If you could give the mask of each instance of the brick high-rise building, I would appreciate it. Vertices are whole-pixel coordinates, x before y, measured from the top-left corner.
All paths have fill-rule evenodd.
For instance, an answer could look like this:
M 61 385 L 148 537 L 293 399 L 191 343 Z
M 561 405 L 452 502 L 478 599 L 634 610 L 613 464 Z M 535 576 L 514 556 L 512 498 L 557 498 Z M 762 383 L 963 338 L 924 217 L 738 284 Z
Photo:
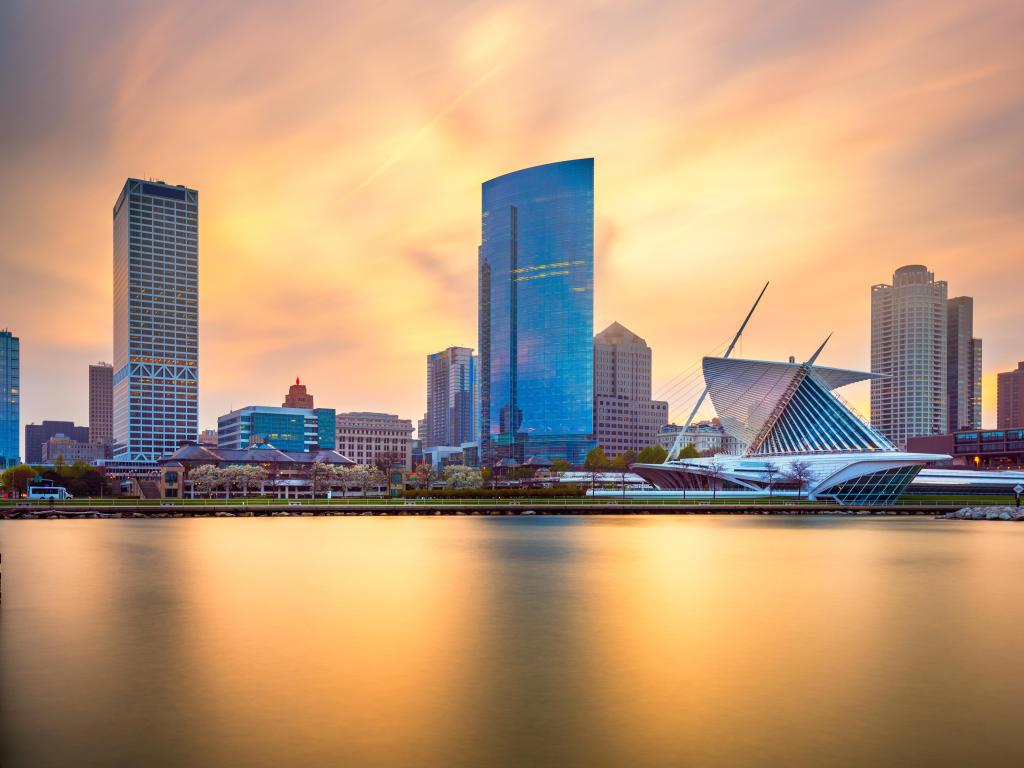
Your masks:
M 1024 362 L 1019 362 L 1017 369 L 1007 372 L 999 372 L 997 379 L 997 429 L 1008 429 L 1024 427 Z
M 948 432 L 970 429 L 980 429 L 982 425 L 982 340 L 973 336 L 973 298 L 964 296 L 952 298 L 947 301 L 947 364 Z
M 291 385 L 283 403 L 281 407 L 291 408 L 314 409 L 314 399 L 312 395 L 307 392 L 307 387 L 300 383 L 299 377 L 296 377 L 295 384 Z
M 89 366 L 89 442 L 104 445 L 111 445 L 113 437 L 113 366 L 108 363 L 100 363 Z
M 594 337 L 594 398 L 595 438 L 608 456 L 613 457 L 628 451 L 638 452 L 644 448 L 655 444 L 658 432 L 667 422 L 668 402 L 652 400 L 652 351 L 643 338 L 616 322 Z

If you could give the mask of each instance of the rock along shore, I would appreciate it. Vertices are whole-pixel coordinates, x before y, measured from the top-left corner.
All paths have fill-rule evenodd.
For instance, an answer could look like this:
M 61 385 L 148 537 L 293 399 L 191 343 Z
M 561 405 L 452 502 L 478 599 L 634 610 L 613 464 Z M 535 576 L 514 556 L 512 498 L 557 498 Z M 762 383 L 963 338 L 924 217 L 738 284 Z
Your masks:
M 966 507 L 955 511 L 951 511 L 937 517 L 941 519 L 980 520 L 1024 521 L 1024 510 L 1011 506 L 986 506 L 984 507 Z

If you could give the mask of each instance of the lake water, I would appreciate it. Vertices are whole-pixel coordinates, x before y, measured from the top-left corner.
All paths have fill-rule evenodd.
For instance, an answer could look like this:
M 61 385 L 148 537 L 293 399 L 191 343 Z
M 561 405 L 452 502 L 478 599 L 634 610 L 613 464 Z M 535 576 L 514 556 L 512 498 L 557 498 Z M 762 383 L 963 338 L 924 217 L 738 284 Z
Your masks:
M 564 766 L 754 766 L 1022 765 L 1024 757 L 1024 525 L 907 519 L 656 516 L 613 518 L 298 518 L 41 521 L 1 521 L 2 603 L 0 610 L 0 766 L 342 766 L 353 767 Z

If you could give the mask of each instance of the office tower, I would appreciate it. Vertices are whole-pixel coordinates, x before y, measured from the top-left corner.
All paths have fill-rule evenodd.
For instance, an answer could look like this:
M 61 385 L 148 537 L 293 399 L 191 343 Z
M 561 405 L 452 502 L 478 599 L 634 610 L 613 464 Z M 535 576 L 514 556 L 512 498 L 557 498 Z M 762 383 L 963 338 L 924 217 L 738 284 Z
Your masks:
M 402 458 L 404 469 L 411 469 L 411 441 L 413 429 L 411 419 L 402 419 L 393 414 L 370 412 L 350 412 L 336 414 L 337 450 L 345 456 L 361 465 L 373 465 L 378 457 L 385 454 Z
M 20 405 L 20 339 L 14 336 L 10 330 L 0 330 L 0 469 L 15 466 L 19 461 Z
M 655 444 L 659 429 L 667 423 L 667 401 L 652 401 L 652 350 L 643 339 L 616 322 L 594 337 L 594 416 L 596 441 L 610 458 L 629 451 L 638 452 L 644 448 Z
M 475 439 L 474 410 L 474 392 L 476 385 L 475 358 L 470 347 L 450 347 L 442 351 L 427 356 L 427 393 L 426 436 L 422 447 L 445 446 L 457 447 Z
M 489 180 L 482 187 L 482 240 L 479 250 L 479 350 L 481 459 L 484 464 L 521 463 L 531 456 L 581 465 L 593 442 L 593 250 L 594 160 L 581 159 L 528 168 Z
M 937 281 L 924 265 L 908 265 L 895 270 L 892 285 L 881 284 L 871 287 L 871 371 L 883 376 L 871 380 L 871 424 L 899 447 L 905 447 L 908 437 L 946 433 L 948 424 L 947 370 L 947 285 L 945 281 Z
M 95 365 L 89 365 L 89 442 L 108 446 L 112 443 L 113 429 L 113 368 L 111 364 L 101 362 Z
M 947 428 L 949 432 L 981 428 L 982 394 L 982 340 L 973 337 L 973 299 L 969 297 L 953 297 L 947 301 L 947 391 L 948 405 Z
M 291 385 L 283 403 L 283 407 L 294 408 L 310 409 L 314 408 L 314 399 L 312 395 L 307 392 L 307 387 L 300 383 L 299 377 L 296 377 L 295 384 Z
M 40 424 L 27 424 L 24 429 L 25 445 L 25 462 L 31 464 L 38 464 L 44 462 L 43 445 L 53 438 L 60 436 L 76 442 L 86 444 L 90 442 L 90 432 L 88 427 L 75 425 L 72 421 L 59 421 L 45 420 Z
M 218 418 L 217 448 L 241 450 L 251 446 L 268 444 L 283 452 L 312 452 L 335 449 L 336 434 L 335 410 L 326 408 L 308 408 L 250 406 L 235 410 Z
M 999 373 L 997 379 L 997 429 L 1010 429 L 1024 427 L 1024 362 L 1020 362 L 1015 370 Z
M 113 425 L 114 457 L 121 460 L 150 461 L 175 451 L 184 441 L 196 441 L 198 430 L 198 191 L 186 187 L 128 178 L 114 206 L 114 346 Z

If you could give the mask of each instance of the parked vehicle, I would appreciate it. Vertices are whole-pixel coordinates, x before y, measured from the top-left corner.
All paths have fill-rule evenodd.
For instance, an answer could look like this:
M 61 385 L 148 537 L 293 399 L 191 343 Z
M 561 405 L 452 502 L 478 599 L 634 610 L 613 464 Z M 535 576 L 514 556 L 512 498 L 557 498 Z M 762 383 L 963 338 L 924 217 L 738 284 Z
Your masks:
M 27 491 L 27 498 L 32 499 L 67 500 L 73 498 L 72 494 L 68 493 L 64 487 L 52 485 L 37 485 L 35 486 L 30 486 Z

